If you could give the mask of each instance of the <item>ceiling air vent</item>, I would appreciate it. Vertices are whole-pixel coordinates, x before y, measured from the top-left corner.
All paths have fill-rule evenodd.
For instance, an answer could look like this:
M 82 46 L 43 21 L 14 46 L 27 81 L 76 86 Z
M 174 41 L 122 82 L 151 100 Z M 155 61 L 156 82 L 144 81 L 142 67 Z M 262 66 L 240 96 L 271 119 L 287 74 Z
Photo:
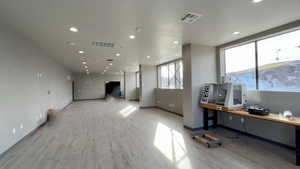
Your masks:
M 105 61 L 109 62 L 113 62 L 114 60 L 109 58 L 105 58 Z
M 94 46 L 100 47 L 104 47 L 113 48 L 114 47 L 114 43 L 103 42 L 93 41 L 92 44 Z
M 181 20 L 185 23 L 186 23 L 190 24 L 195 22 L 203 15 L 200 14 L 188 12 L 189 13 L 187 13 L 183 16 Z

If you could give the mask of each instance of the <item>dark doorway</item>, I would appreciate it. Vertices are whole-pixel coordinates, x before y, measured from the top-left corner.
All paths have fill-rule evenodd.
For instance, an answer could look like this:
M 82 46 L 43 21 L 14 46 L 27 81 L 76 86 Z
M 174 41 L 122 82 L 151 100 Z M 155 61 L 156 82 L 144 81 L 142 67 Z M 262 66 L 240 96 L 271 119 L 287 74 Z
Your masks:
M 120 98 L 121 96 L 120 82 L 118 81 L 108 81 L 110 82 L 106 82 L 105 87 L 105 95 L 106 97 L 109 96 Z

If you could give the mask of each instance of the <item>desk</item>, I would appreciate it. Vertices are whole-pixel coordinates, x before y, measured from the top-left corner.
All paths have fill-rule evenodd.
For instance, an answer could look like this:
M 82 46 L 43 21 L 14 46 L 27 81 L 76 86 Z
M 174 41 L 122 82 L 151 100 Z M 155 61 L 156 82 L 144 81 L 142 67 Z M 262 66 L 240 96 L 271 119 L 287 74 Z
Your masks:
M 296 155 L 296 165 L 300 167 L 300 118 L 296 117 L 292 120 L 279 116 L 280 115 L 270 113 L 270 115 L 264 116 L 254 115 L 250 114 L 246 111 L 242 110 L 242 108 L 241 107 L 235 108 L 229 108 L 221 106 L 214 104 L 200 104 L 200 105 L 204 110 L 203 116 L 204 124 L 204 130 L 208 130 L 208 124 L 209 120 L 213 120 L 213 127 L 217 127 L 218 126 L 217 122 L 218 116 L 218 111 L 231 113 L 232 114 L 248 117 L 253 118 L 271 121 L 285 124 L 294 126 L 295 127 L 295 131 Z M 210 110 L 214 111 L 213 112 L 213 116 L 211 117 L 208 116 L 208 111 Z

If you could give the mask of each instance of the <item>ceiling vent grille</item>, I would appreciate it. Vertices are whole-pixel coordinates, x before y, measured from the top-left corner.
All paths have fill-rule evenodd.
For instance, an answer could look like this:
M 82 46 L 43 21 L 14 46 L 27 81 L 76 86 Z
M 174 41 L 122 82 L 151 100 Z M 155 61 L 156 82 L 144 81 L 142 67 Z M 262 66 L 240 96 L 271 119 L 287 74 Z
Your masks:
M 114 43 L 103 42 L 93 41 L 92 44 L 94 46 L 101 47 L 114 48 L 115 44 L 114 46 Z
M 183 16 L 181 20 L 185 23 L 190 24 L 195 22 L 201 17 L 203 16 L 200 14 L 188 12 L 189 13 L 187 13 Z
M 114 60 L 115 59 L 105 58 L 105 61 L 109 62 L 113 62 Z

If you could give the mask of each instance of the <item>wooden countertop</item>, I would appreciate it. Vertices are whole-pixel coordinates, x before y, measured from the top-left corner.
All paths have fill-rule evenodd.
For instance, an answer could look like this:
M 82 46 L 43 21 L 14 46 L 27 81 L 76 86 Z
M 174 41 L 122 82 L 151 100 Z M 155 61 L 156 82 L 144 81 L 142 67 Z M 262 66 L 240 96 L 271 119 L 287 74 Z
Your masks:
M 230 113 L 243 116 L 259 119 L 272 121 L 296 126 L 300 126 L 300 118 L 298 117 L 293 117 L 293 119 L 289 119 L 284 117 L 277 114 L 271 113 L 270 114 L 266 116 L 262 116 L 258 115 L 248 114 L 250 113 L 241 109 L 243 108 L 239 107 L 235 108 L 230 108 L 213 104 L 200 104 L 200 107 L 205 108 L 212 110 L 216 110 Z

